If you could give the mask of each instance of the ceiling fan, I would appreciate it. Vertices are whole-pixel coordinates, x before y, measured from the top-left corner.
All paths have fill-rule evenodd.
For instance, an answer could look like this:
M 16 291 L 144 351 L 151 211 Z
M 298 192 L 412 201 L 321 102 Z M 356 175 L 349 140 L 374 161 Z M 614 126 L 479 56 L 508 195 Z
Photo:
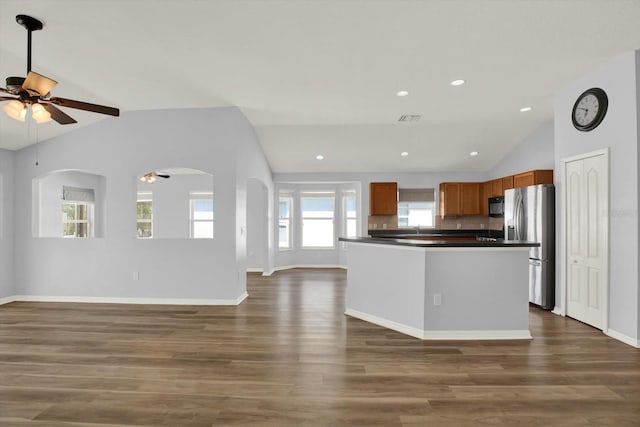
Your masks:
M 155 182 L 158 177 L 168 179 L 166 178 L 170 178 L 170 175 L 165 173 L 155 172 L 149 172 L 139 178 L 143 182 L 151 183 Z
M 119 109 L 117 108 L 57 97 L 50 97 L 50 90 L 57 85 L 56 81 L 31 70 L 31 48 L 32 32 L 43 29 L 43 23 L 37 19 L 26 15 L 16 15 L 16 21 L 28 31 L 27 61 L 27 77 L 6 77 L 6 88 L 0 88 L 0 92 L 15 96 L 0 96 L 0 101 L 10 101 L 3 106 L 3 110 L 12 118 L 24 122 L 28 107 L 31 108 L 33 118 L 38 123 L 43 123 L 52 119 L 62 125 L 77 123 L 77 121 L 58 108 L 57 106 L 82 110 L 115 116 L 119 116 Z

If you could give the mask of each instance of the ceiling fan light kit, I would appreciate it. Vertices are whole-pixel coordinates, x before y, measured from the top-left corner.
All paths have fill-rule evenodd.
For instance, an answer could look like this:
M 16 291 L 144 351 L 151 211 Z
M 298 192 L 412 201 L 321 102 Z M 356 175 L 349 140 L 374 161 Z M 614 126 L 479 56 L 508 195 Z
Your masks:
M 32 32 L 43 29 L 43 23 L 35 18 L 25 15 L 16 15 L 16 21 L 27 30 L 28 35 L 27 52 L 27 77 L 6 77 L 6 88 L 0 88 L 0 92 L 9 94 L 16 97 L 0 96 L 0 102 L 10 101 L 1 108 L 10 117 L 16 120 L 24 122 L 26 117 L 28 107 L 30 107 L 33 119 L 38 123 L 43 123 L 53 120 L 62 125 L 77 123 L 77 121 L 62 111 L 57 106 L 76 109 L 119 117 L 119 109 L 117 108 L 94 104 L 58 97 L 50 97 L 50 92 L 59 82 L 31 70 Z
M 5 113 L 11 118 L 19 121 L 24 122 L 26 117 L 27 107 L 21 102 L 17 100 L 11 100 L 9 103 L 5 104 L 2 108 Z

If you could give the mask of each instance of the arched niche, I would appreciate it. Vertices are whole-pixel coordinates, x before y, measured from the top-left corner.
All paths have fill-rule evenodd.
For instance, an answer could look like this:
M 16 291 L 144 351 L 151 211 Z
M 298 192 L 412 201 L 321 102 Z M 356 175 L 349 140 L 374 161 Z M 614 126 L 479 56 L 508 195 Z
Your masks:
M 215 235 L 215 220 L 214 178 L 212 174 L 196 169 L 181 167 L 169 167 L 150 171 L 143 171 L 137 176 L 136 215 L 136 238 L 141 239 L 161 239 L 182 238 L 213 239 Z
M 37 237 L 82 238 L 103 238 L 105 233 L 106 187 L 106 178 L 102 175 L 80 170 L 58 170 L 32 179 L 32 236 Z

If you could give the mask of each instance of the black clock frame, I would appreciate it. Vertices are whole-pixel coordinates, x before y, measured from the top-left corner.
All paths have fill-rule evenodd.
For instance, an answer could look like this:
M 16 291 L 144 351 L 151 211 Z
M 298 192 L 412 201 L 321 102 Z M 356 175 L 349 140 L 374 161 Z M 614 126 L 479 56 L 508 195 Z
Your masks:
M 582 93 L 577 99 L 574 104 L 571 117 L 573 125 L 577 130 L 585 132 L 595 129 L 603 120 L 606 114 L 608 107 L 608 98 L 606 92 L 600 88 L 590 88 Z M 579 103 L 583 98 L 590 94 L 594 95 L 597 98 L 599 105 L 598 111 L 593 121 L 586 125 L 582 125 L 577 122 L 575 117 L 576 115 L 576 110 Z

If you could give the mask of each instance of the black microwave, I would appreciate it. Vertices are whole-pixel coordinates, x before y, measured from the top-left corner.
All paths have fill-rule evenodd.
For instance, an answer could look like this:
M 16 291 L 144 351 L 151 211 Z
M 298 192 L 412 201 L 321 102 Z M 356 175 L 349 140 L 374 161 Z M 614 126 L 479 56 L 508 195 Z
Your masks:
M 504 197 L 490 197 L 488 200 L 488 211 L 490 217 L 504 217 Z

